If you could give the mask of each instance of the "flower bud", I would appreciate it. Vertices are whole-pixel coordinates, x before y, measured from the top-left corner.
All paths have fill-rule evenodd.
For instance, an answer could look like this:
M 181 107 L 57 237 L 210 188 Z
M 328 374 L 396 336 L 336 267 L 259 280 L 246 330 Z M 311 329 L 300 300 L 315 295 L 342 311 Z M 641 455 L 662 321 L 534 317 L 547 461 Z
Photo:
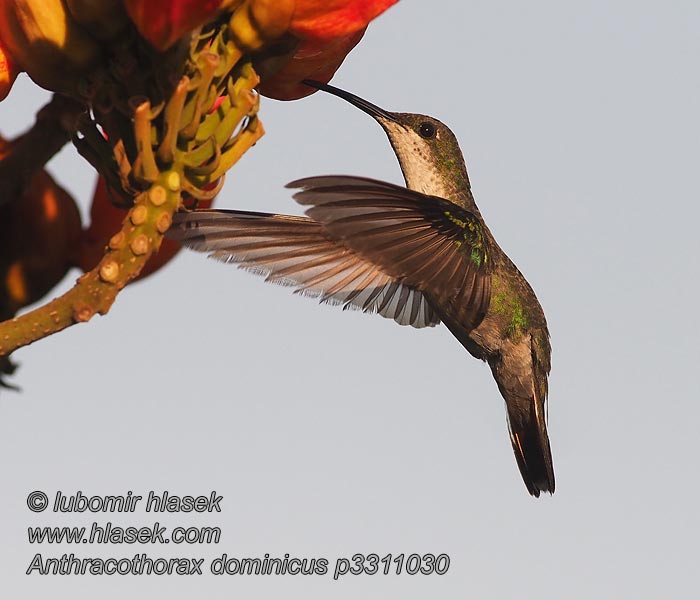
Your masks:
M 73 263 L 80 237 L 80 216 L 73 198 L 50 177 L 43 169 L 35 175 L 21 198 L 13 198 L 0 207 L 0 317 L 8 318 L 22 307 L 37 301 L 54 287 L 65 275 Z M 6 142 L 0 140 L 0 146 L 7 149 Z

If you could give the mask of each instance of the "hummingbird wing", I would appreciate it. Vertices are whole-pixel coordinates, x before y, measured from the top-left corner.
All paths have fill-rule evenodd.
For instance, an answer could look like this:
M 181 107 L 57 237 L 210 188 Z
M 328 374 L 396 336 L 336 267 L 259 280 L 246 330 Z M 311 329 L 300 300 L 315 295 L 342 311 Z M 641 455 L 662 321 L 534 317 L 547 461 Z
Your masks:
M 298 287 L 296 292 L 320 298 L 322 302 L 341 304 L 346 308 L 357 308 L 367 312 L 376 312 L 403 325 L 411 325 L 418 328 L 440 324 L 439 318 L 422 293 L 403 284 L 349 248 L 329 237 L 322 224 L 308 218 L 282 215 L 241 211 L 205 210 L 177 214 L 167 236 L 181 241 L 187 246 L 224 262 L 237 263 L 242 268 L 266 276 L 266 281 Z
M 481 220 L 471 212 L 445 199 L 427 195 L 396 185 L 371 179 L 348 176 L 322 176 L 302 179 L 291 183 L 286 187 L 301 188 L 293 197 L 302 205 L 311 205 L 305 214 L 322 224 L 326 232 L 400 282 L 422 292 L 436 305 L 469 331 L 481 322 L 490 304 L 491 284 L 488 239 L 484 232 Z

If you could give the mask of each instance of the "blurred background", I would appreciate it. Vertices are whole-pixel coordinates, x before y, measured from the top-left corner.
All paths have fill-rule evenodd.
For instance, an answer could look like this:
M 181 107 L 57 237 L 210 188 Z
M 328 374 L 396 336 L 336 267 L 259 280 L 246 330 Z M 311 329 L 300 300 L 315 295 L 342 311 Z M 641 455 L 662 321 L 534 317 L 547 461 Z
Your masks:
M 548 317 L 553 346 L 549 422 L 557 479 L 557 494 L 537 500 L 527 496 L 508 442 L 503 403 L 487 366 L 469 356 L 444 327 L 418 331 L 375 316 L 324 306 L 198 254 L 183 252 L 162 271 L 122 292 L 109 314 L 17 351 L 19 393 L 0 394 L 0 539 L 0 578 L 12 598 L 338 598 L 635 598 L 688 597 L 697 584 L 700 483 L 697 443 L 700 391 L 698 380 L 698 162 L 700 158 L 699 4 L 691 0 L 661 4 L 647 1 L 415 2 L 404 0 L 375 21 L 331 82 L 387 109 L 431 114 L 450 125 L 462 144 L 478 206 L 495 236 L 535 289 Z M 381 128 L 363 113 L 337 98 L 321 93 L 288 103 L 262 99 L 261 114 L 267 133 L 231 173 L 216 206 L 302 214 L 283 184 L 303 176 L 344 172 L 402 182 L 400 170 Z M 49 556 L 182 556 L 207 558 L 280 556 L 336 558 L 361 553 L 446 553 L 452 560 L 446 575 L 302 576 L 28 576 L 24 573 L 36 552 Z M 183 495 L 223 494 L 221 514 L 32 514 L 25 505 L 31 490 L 96 495 L 159 492 Z M 28 544 L 27 526 L 104 524 L 108 519 L 116 525 L 219 526 L 221 543 L 201 546 Z M 0 132 L 8 137 L 24 130 L 49 96 L 22 77 L 0 109 Z M 95 175 L 69 146 L 48 167 L 79 201 L 86 221 Z M 77 271 L 66 278 L 57 293 L 73 285 Z

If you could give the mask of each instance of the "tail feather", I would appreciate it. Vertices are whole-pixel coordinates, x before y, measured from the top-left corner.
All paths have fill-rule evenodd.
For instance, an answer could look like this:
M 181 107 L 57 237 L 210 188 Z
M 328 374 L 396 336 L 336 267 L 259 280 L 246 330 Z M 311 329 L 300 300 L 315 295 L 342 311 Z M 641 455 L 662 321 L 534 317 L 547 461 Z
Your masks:
M 550 446 L 544 416 L 536 406 L 537 400 L 532 401 L 532 408 L 524 416 L 521 412 L 518 419 L 509 414 L 508 422 L 511 442 L 517 463 L 523 479 L 530 494 L 538 498 L 541 492 L 555 493 L 555 480 Z

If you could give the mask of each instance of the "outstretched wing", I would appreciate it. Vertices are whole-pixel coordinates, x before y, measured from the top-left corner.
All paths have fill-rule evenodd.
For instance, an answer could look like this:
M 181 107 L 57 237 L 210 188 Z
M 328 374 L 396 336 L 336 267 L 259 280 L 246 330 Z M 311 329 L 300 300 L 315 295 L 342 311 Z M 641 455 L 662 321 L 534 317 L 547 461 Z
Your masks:
M 319 222 L 330 237 L 342 243 L 398 281 L 425 294 L 465 328 L 471 329 L 481 322 L 489 306 L 491 289 L 489 244 L 480 219 L 465 209 L 445 199 L 426 195 L 389 183 L 351 176 L 323 176 L 302 179 L 291 183 L 286 187 L 302 188 L 293 195 L 300 204 L 312 206 L 305 211 L 310 218 Z
M 322 302 L 341 304 L 346 308 L 355 307 L 367 312 L 376 312 L 401 324 L 417 327 L 434 326 L 441 321 L 422 293 L 400 282 L 350 248 L 329 237 L 321 224 L 308 218 L 240 211 L 206 210 L 175 215 L 173 226 L 168 233 L 169 237 L 180 240 L 187 246 L 197 251 L 208 252 L 210 257 L 226 262 L 237 263 L 243 268 L 267 276 L 268 281 L 297 287 L 297 292 L 321 298 Z

